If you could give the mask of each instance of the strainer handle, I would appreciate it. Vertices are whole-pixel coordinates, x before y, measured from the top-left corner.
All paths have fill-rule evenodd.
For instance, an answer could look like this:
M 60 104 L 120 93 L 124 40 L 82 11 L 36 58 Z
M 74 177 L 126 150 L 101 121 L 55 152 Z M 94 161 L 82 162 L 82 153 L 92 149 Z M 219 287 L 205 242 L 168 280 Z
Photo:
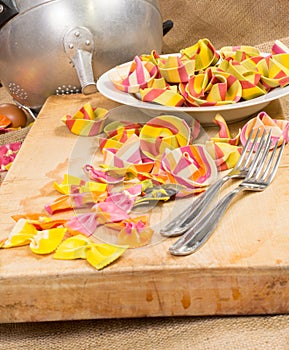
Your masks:
M 81 86 L 83 95 L 84 94 L 90 94 L 96 92 L 96 84 L 94 80 L 94 76 L 92 68 L 92 53 L 88 51 L 82 50 L 77 50 L 72 60 L 75 66 Z
M 88 28 L 84 27 L 75 27 L 66 32 L 63 39 L 64 44 L 64 48 L 67 55 L 72 62 L 76 70 L 82 89 L 82 93 L 86 94 L 90 94 L 96 92 L 97 90 L 93 72 L 92 64 L 92 60 L 94 48 L 94 41 L 93 36 L 91 32 Z

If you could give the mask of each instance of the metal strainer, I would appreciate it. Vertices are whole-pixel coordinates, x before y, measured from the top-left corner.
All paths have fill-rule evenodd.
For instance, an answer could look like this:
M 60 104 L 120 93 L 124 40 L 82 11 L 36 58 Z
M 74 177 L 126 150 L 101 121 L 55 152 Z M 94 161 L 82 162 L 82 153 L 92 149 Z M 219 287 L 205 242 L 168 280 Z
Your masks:
M 0 78 L 1 82 L 15 100 L 20 104 L 35 110 L 40 109 L 48 96 L 55 94 L 63 94 L 80 93 L 89 94 L 96 91 L 96 80 L 101 74 L 115 66 L 133 59 L 135 55 L 150 52 L 153 48 L 160 52 L 162 45 L 163 27 L 158 0 L 18 0 L 1 0 L 0 5 Z

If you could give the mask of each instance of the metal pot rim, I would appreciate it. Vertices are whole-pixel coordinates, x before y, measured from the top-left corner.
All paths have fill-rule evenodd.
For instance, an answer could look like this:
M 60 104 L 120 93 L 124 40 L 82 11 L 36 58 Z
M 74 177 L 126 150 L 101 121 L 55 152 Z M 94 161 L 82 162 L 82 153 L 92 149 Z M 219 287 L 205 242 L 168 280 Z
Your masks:
M 11 3 L 13 3 L 16 8 L 18 9 L 19 13 L 22 13 L 31 9 L 37 6 L 42 5 L 46 3 L 57 1 L 59 0 L 10 0 L 6 0 L 6 2 Z M 142 0 L 142 1 L 150 3 L 153 6 L 160 12 L 160 8 L 159 1 L 157 0 Z M 133 1 L 135 0 L 131 0 Z M 141 0 L 137 0 L 139 1 Z

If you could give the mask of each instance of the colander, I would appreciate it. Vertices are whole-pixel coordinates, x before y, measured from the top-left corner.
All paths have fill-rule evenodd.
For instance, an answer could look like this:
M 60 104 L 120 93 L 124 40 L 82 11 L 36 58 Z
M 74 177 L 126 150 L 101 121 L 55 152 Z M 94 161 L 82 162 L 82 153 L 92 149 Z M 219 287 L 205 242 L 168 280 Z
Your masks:
M 104 72 L 119 64 L 132 60 L 135 55 L 150 52 L 153 48 L 160 52 L 162 47 L 163 25 L 158 0 L 11 0 L 1 0 L 0 8 L 0 81 L 16 102 L 23 106 L 36 110 L 41 108 L 48 96 L 55 94 L 68 94 L 81 92 L 85 94 L 89 94 L 96 91 L 96 80 Z

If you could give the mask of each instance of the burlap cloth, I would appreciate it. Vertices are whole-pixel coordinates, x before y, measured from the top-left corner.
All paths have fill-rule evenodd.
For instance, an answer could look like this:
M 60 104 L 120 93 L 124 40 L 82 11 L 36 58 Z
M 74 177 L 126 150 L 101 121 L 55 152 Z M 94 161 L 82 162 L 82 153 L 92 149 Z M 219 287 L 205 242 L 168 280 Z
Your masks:
M 5 145 L 16 142 L 23 142 L 30 129 L 33 119 L 27 114 L 28 119 L 26 127 L 24 127 L 18 130 L 3 134 L 0 135 L 0 146 Z M 0 87 L 0 103 L 14 103 L 13 99 L 11 97 L 5 89 Z M 0 171 L 0 185 L 4 179 L 7 173 L 6 171 L 2 171 L 1 173 Z
M 289 315 L 278 315 L 274 316 L 204 317 L 182 317 L 98 320 L 13 324 L 0 324 L 0 349 L 6 350 L 17 349 L 78 349 L 90 349 L 125 350 L 148 349 L 156 350 L 161 349 L 171 350 L 194 349 L 198 350 L 221 349 L 271 349 L 278 350 L 289 349 Z M 174 52 L 193 43 L 198 39 L 206 37 L 210 39 L 218 49 L 225 45 L 254 44 L 266 43 L 258 46 L 264 51 L 270 49 L 273 40 L 282 37 L 285 44 L 289 45 L 288 29 L 289 17 L 289 8 L 287 0 L 264 1 L 259 0 L 251 1 L 217 1 L 163 0 L 161 3 L 163 19 L 171 19 L 174 23 L 174 29 L 165 36 L 163 52 Z M 0 91 L 0 102 L 7 102 L 9 98 L 2 87 Z

